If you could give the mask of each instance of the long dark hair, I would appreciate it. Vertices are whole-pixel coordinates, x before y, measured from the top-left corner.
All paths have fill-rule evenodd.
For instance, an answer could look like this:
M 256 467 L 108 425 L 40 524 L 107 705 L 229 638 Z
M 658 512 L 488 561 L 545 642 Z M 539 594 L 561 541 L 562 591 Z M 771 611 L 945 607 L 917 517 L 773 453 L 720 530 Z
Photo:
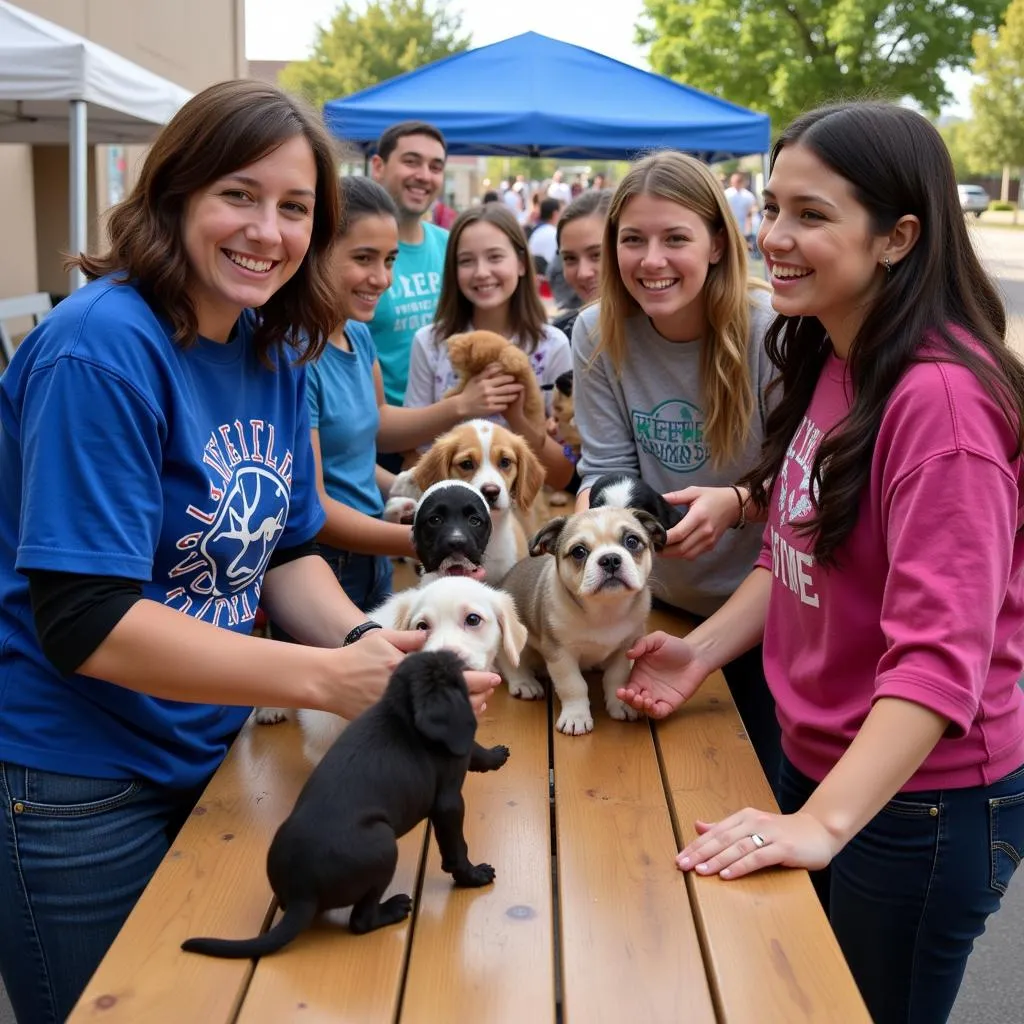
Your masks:
M 386 189 L 370 177 L 350 175 L 342 177 L 339 182 L 340 197 L 342 210 L 337 232 L 338 239 L 345 237 L 357 221 L 370 216 L 381 216 L 390 217 L 397 222 L 399 215 L 397 206 Z
M 254 342 L 259 358 L 270 365 L 270 353 L 283 343 L 304 348 L 304 359 L 314 358 L 321 350 L 338 317 L 328 258 L 339 220 L 339 201 L 332 144 L 317 115 L 280 90 L 253 80 L 232 80 L 211 86 L 191 98 L 162 130 L 147 155 L 138 181 L 127 199 L 114 208 L 107 223 L 111 247 L 101 255 L 75 254 L 68 265 L 80 267 L 89 279 L 112 273 L 137 282 L 145 294 L 160 307 L 173 324 L 175 340 L 185 346 L 195 342 L 198 331 L 196 313 L 188 293 L 192 272 L 183 241 L 185 207 L 190 198 L 212 182 L 258 160 L 294 137 L 302 135 L 311 147 L 317 171 L 312 233 L 309 248 L 297 272 L 261 307 Z
M 940 361 L 964 364 L 994 395 L 1018 439 L 1016 457 L 1024 440 L 1024 368 L 1005 344 L 1006 316 L 1001 297 L 977 258 L 958 199 L 953 163 L 938 132 L 925 118 L 911 110 L 885 103 L 871 102 L 826 106 L 801 116 L 786 129 L 772 150 L 771 167 L 784 147 L 800 144 L 850 183 L 877 236 L 890 232 L 902 216 L 915 215 L 920 222 L 920 237 L 904 258 L 894 265 L 851 345 L 846 362 L 854 391 L 850 412 L 820 443 L 812 470 L 810 493 L 816 496 L 817 514 L 798 528 L 814 537 L 813 554 L 821 564 L 836 565 L 840 547 L 855 525 L 885 407 L 902 374 L 916 361 Z M 780 373 L 781 400 L 768 417 L 761 459 L 745 479 L 757 504 L 766 507 L 776 477 L 808 406 L 831 345 L 818 318 L 777 316 L 766 336 L 766 351 Z M 941 351 L 922 351 L 929 341 Z
M 468 329 L 472 321 L 473 305 L 463 294 L 458 284 L 457 252 L 460 236 L 469 225 L 483 222 L 495 226 L 507 236 L 516 257 L 525 265 L 525 272 L 509 302 L 509 323 L 512 334 L 519 340 L 525 351 L 531 352 L 543 338 L 547 317 L 540 298 L 532 258 L 527 248 L 527 240 L 514 215 L 503 203 L 484 203 L 461 213 L 452 226 L 447 244 L 441 290 L 434 320 L 434 343 L 442 343 L 453 335 Z

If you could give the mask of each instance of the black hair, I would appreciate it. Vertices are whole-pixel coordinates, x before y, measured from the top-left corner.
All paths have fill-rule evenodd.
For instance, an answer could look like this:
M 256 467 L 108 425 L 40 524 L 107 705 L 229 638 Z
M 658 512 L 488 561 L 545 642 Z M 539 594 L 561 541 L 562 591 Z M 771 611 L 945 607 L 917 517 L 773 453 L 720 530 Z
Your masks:
M 561 201 L 553 197 L 543 198 L 540 204 L 539 213 L 539 218 L 540 222 L 545 223 L 550 222 L 562 205 Z
M 888 278 L 860 326 L 846 359 L 854 397 L 848 414 L 821 442 L 812 467 L 810 493 L 816 495 L 817 514 L 799 528 L 813 537 L 814 556 L 824 565 L 836 565 L 840 546 L 855 525 L 885 407 L 900 378 L 913 363 L 925 361 L 955 362 L 969 368 L 995 397 L 1018 439 L 1016 455 L 1020 453 L 1024 420 L 1024 368 L 1006 344 L 1006 315 L 1001 297 L 977 257 L 958 198 L 953 163 L 939 133 L 923 116 L 909 109 L 878 101 L 827 106 L 800 116 L 784 131 L 771 152 L 771 168 L 784 148 L 801 145 L 851 185 L 857 201 L 867 212 L 874 235 L 887 235 L 904 215 L 915 215 L 921 226 L 916 244 L 886 273 Z M 777 316 L 766 336 L 766 351 L 780 373 L 781 400 L 768 417 L 760 461 L 745 478 L 755 502 L 764 508 L 790 443 L 801 422 L 832 346 L 818 318 Z

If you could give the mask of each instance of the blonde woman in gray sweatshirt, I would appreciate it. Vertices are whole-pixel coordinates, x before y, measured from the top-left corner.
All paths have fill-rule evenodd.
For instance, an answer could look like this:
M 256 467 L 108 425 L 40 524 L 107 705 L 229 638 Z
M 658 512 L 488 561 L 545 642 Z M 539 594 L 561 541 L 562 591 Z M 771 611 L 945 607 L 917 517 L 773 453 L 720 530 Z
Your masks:
M 584 309 L 572 330 L 575 418 L 583 441 L 577 509 L 589 506 L 589 489 L 599 476 L 611 472 L 637 475 L 677 506 L 686 506 L 686 516 L 673 530 L 651 578 L 655 598 L 700 620 L 716 611 L 749 573 L 760 551 L 762 513 L 750 505 L 748 491 L 735 483 L 758 460 L 767 412 L 766 393 L 774 372 L 762 343 L 772 316 L 766 289 L 748 278 L 746 249 L 716 178 L 700 160 L 672 151 L 654 153 L 635 164 L 614 193 L 605 228 L 599 302 Z M 723 668 L 730 690 L 769 782 L 774 785 L 780 751 L 778 726 L 758 647 Z

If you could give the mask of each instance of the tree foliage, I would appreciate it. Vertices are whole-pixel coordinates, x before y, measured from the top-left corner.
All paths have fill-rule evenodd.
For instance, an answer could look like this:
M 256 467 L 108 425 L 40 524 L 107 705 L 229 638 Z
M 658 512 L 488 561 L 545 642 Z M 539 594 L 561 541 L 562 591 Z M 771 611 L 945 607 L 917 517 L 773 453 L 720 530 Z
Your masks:
M 461 35 L 461 14 L 450 14 L 443 5 L 434 6 L 423 0 L 370 0 L 363 11 L 348 3 L 340 5 L 327 26 L 318 26 L 312 53 L 308 59 L 291 63 L 279 75 L 279 84 L 287 90 L 304 96 L 318 107 L 328 100 L 345 96 L 450 55 L 467 50 L 471 37 Z
M 1007 0 L 895 0 L 645 0 L 646 22 L 637 27 L 637 42 L 650 46 L 650 63 L 654 70 L 702 90 L 771 115 L 774 130 L 780 130 L 799 113 L 828 101 L 865 97 L 915 100 L 927 111 L 935 114 L 950 97 L 941 72 L 969 64 L 973 33 L 992 30 L 1007 7 Z
M 973 163 L 991 166 L 1011 165 L 1016 168 L 1024 168 L 1024 0 L 1013 0 L 1006 12 L 1005 20 L 995 38 L 980 32 L 974 38 L 975 61 L 974 70 L 981 80 L 972 89 L 971 99 L 974 117 L 969 135 Z

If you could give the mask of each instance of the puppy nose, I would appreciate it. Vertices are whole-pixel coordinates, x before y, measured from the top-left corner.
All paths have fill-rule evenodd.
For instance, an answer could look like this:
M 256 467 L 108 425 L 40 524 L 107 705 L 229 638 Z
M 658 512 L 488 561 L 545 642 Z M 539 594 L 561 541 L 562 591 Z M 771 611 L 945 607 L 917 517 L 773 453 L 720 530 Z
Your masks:
M 598 560 L 598 565 L 607 571 L 613 572 L 619 569 L 622 564 L 622 559 L 620 555 L 613 553 L 608 553 L 601 556 Z
M 500 488 L 495 484 L 488 483 L 481 486 L 480 491 L 489 505 L 493 506 L 500 495 Z

